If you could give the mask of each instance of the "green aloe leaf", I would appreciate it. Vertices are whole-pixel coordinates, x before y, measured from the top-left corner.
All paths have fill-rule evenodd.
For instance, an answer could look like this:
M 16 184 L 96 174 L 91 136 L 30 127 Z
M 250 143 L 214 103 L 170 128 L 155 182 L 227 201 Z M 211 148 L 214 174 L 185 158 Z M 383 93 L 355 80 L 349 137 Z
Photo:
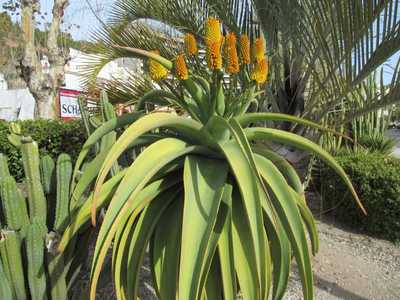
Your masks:
M 155 229 L 153 238 L 150 244 L 150 254 L 152 270 L 153 280 L 157 293 L 158 299 L 167 300 L 175 300 L 178 287 L 179 267 L 180 251 L 183 205 L 183 194 L 182 197 L 170 205 L 161 217 Z
M 232 237 L 234 262 L 234 266 L 237 274 L 238 282 L 244 299 L 252 299 L 256 300 L 261 299 L 260 292 L 260 282 L 257 267 L 257 262 L 255 254 L 254 244 L 251 231 L 250 222 L 243 203 L 244 201 L 241 196 L 239 191 L 234 190 L 232 196 Z
M 116 129 L 121 128 L 127 125 L 132 123 L 142 116 L 142 113 L 134 112 L 133 113 L 125 114 L 122 116 L 108 121 L 95 130 L 88 138 L 82 147 L 82 149 L 77 158 L 74 169 L 71 190 L 74 190 L 75 186 L 74 186 L 76 178 L 83 163 L 91 149 L 96 143 L 100 141 L 103 136 L 111 132 Z
M 319 157 L 339 175 L 348 187 L 361 210 L 366 214 L 367 213 L 360 200 L 349 178 L 343 169 L 335 160 L 332 156 L 318 145 L 301 136 L 288 132 L 280 130 L 268 128 L 260 128 L 249 128 L 245 129 L 246 136 L 250 140 L 268 140 L 285 144 L 291 145 L 298 148 L 309 151 L 315 154 Z
M 275 165 L 262 156 L 256 155 L 256 162 L 261 175 L 264 179 L 268 186 L 272 191 L 276 197 L 271 197 L 272 202 L 279 218 L 286 231 L 291 243 L 297 263 L 303 287 L 303 291 L 304 299 L 313 299 L 313 280 L 311 264 L 307 241 L 300 213 L 295 199 L 284 177 L 275 166 Z
M 77 233 L 90 219 L 92 204 L 91 205 L 93 193 L 88 198 L 86 202 L 75 212 L 71 218 L 71 222 L 68 226 L 64 232 L 59 244 L 58 251 L 63 252 L 68 244 L 71 240 Z M 107 181 L 103 186 L 100 192 L 97 204 L 97 211 L 101 208 L 105 206 L 110 200 L 116 189 L 126 172 L 126 170 L 124 170 L 119 173 Z
M 146 116 L 140 119 L 127 128 L 117 141 L 110 151 L 105 160 L 97 179 L 93 197 L 92 222 L 95 223 L 95 213 L 94 209 L 95 207 L 97 194 L 99 191 L 104 181 L 112 166 L 122 153 L 126 150 L 129 145 L 142 135 L 154 129 L 161 127 L 170 128 L 191 139 L 197 140 L 200 143 L 208 138 L 201 131 L 200 133 L 201 124 L 193 120 L 187 118 L 175 116 L 167 113 L 155 113 Z
M 223 196 L 221 206 L 225 203 L 227 211 L 226 215 L 221 233 L 218 242 L 218 252 L 221 271 L 222 286 L 224 298 L 226 300 L 235 300 L 237 292 L 236 277 L 234 262 L 233 252 L 232 231 L 232 185 L 226 185 Z
M 204 148 L 197 146 L 191 146 L 180 140 L 171 138 L 167 138 L 154 143 L 143 151 L 128 169 L 113 198 L 110 203 L 109 207 L 99 232 L 95 249 L 92 268 L 91 285 L 91 299 L 94 299 L 97 283 L 106 254 L 121 220 L 127 210 L 134 210 L 137 215 L 140 212 L 144 205 L 143 201 L 138 201 L 137 196 L 139 193 L 158 172 L 169 163 L 179 157 L 192 152 L 197 152 L 204 153 Z
M 340 133 L 316 123 L 303 118 L 300 118 L 292 115 L 277 113 L 269 113 L 266 112 L 262 113 L 247 113 L 234 118 L 240 123 L 241 127 L 247 127 L 249 124 L 258 122 L 267 121 L 274 121 L 291 122 L 303 125 L 320 130 L 324 132 L 329 132 L 339 136 L 341 136 L 351 140 L 351 139 L 341 133 Z
M 149 205 L 144 209 L 137 221 L 135 224 L 135 214 L 127 213 L 130 216 L 124 231 L 124 235 L 118 245 L 118 249 L 127 250 L 127 255 L 125 260 L 121 259 L 115 265 L 115 273 L 118 277 L 122 273 L 125 277 L 125 281 L 126 299 L 137 299 L 137 293 L 140 267 L 151 235 L 161 215 L 168 206 L 176 197 L 180 191 L 175 189 L 171 191 L 171 189 L 164 193 L 165 190 L 159 191 L 158 196 L 153 201 L 151 197 L 146 197 L 146 201 L 151 201 Z M 125 268 L 126 274 L 124 272 L 120 272 Z M 122 263 L 126 265 L 121 265 Z
M 316 255 L 319 250 L 319 242 L 318 233 L 316 225 L 315 220 L 312 213 L 308 207 L 305 201 L 305 199 L 293 190 L 291 191 L 294 197 L 296 201 L 305 225 L 309 234 L 310 239 L 311 241 L 312 251 L 313 255 Z
M 284 176 L 289 184 L 295 191 L 301 195 L 304 195 L 304 190 L 303 185 L 295 169 L 286 159 L 275 152 L 264 147 L 258 146 L 253 146 L 252 149 L 254 152 L 263 156 L 273 162 L 280 171 Z
M 214 160 L 191 155 L 186 158 L 184 169 L 184 184 L 185 196 L 183 216 L 181 252 L 178 295 L 182 299 L 200 299 L 202 292 L 201 280 L 204 270 L 207 247 L 211 237 L 213 228 L 216 221 L 222 197 L 224 185 L 227 177 L 228 169 L 228 165 L 223 161 Z

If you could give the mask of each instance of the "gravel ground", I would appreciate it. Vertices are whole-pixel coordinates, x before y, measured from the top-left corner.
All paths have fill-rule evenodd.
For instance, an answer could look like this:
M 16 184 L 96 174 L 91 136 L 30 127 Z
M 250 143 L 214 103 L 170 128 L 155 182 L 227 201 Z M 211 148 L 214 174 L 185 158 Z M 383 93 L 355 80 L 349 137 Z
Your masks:
M 336 299 L 357 300 L 371 299 L 378 300 L 383 300 L 400 299 L 400 248 L 387 241 L 372 238 L 366 235 L 349 232 L 348 230 L 338 228 L 329 222 L 319 222 L 318 227 L 321 247 L 319 252 L 313 261 L 316 299 L 332 300 Z M 294 266 L 285 300 L 302 299 L 301 292 L 301 286 L 298 274 Z

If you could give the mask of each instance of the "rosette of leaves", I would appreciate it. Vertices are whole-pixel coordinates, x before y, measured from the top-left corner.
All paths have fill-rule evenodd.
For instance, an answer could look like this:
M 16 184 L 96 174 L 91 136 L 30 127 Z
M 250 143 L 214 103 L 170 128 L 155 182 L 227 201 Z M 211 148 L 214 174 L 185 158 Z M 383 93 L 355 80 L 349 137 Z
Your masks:
M 251 126 L 261 121 L 282 121 L 295 123 L 326 131 L 330 130 L 307 120 L 283 114 L 269 113 L 247 113 L 250 104 L 257 101 L 258 78 L 267 78 L 261 73 L 249 79 L 249 83 L 233 102 L 223 80 L 223 66 L 218 55 L 206 55 L 207 59 L 217 59 L 208 63 L 212 80 L 205 79 L 187 70 L 184 56 L 171 61 L 154 52 L 130 48 L 125 50 L 151 60 L 151 70 L 158 72 L 157 80 L 170 72 L 180 84 L 180 92 L 175 94 L 161 89 L 149 92 L 136 104 L 139 111 L 147 101 L 157 106 L 172 105 L 187 114 L 182 116 L 170 113 L 155 112 L 139 117 L 128 114 L 98 128 L 87 140 L 78 159 L 75 173 L 86 158 L 90 148 L 103 136 L 114 129 L 125 127 L 124 131 L 108 152 L 100 169 L 93 193 L 76 214 L 61 240 L 59 251 L 63 250 L 77 231 L 92 218 L 92 223 L 96 224 L 96 213 L 103 207 L 107 207 L 97 240 L 92 267 L 90 296 L 94 300 L 100 273 L 108 251 L 112 245 L 113 278 L 118 299 L 137 299 L 139 274 L 147 248 L 150 256 L 150 269 L 153 276 L 153 283 L 159 299 L 232 299 L 241 293 L 244 299 L 267 299 L 272 292 L 273 299 L 281 299 L 286 291 L 292 256 L 297 264 L 303 288 L 304 299 L 314 299 L 311 255 L 316 253 L 319 247 L 315 221 L 306 203 L 302 184 L 293 167 L 280 155 L 258 142 L 263 141 L 285 144 L 312 152 L 339 174 L 362 208 L 352 184 L 343 170 L 329 154 L 316 144 L 296 134 L 272 128 Z M 124 152 L 135 147 L 142 150 L 130 166 L 113 176 L 109 176 L 112 168 Z M 215 29 L 212 37 L 217 36 L 217 45 L 208 44 L 212 51 L 224 51 Z M 307 235 L 311 242 L 311 250 L 308 246 Z M 265 72 L 265 64 L 259 70 Z

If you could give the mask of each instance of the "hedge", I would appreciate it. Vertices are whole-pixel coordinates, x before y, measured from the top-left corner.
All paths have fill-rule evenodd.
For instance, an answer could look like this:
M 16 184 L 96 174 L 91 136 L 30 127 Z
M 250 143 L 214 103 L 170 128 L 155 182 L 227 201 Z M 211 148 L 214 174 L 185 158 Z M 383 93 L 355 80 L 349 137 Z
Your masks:
M 353 200 L 350 194 L 342 181 L 331 169 L 323 168 L 320 179 L 323 198 L 328 208 L 334 208 L 333 213 L 336 218 L 352 226 L 365 232 L 395 241 L 400 241 L 400 160 L 392 157 L 388 157 L 377 153 L 370 154 L 366 153 L 355 153 L 337 157 L 338 161 L 350 177 L 360 198 L 368 213 L 368 216 L 363 215 Z
M 59 120 L 27 120 L 18 122 L 21 126 L 23 134 L 30 136 L 36 141 L 38 142 L 40 155 L 48 154 L 56 159 L 60 153 L 64 152 L 67 153 L 75 160 L 80 151 L 82 146 L 86 139 L 86 135 L 84 127 L 80 120 L 70 121 L 67 122 Z M 8 141 L 7 136 L 9 133 L 8 122 L 4 121 L 0 121 L 0 153 L 7 154 L 10 171 L 15 178 L 20 182 L 24 177 L 21 157 L 19 151 Z

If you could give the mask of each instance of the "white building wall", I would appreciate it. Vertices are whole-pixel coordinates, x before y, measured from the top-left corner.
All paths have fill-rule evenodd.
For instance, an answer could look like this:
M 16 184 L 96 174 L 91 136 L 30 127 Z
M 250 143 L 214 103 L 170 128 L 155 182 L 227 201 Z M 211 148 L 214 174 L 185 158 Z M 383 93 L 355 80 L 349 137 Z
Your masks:
M 20 120 L 33 119 L 34 117 L 34 113 L 35 101 L 28 89 L 16 89 L 12 90 L 0 90 L 0 119 L 10 121 Z

